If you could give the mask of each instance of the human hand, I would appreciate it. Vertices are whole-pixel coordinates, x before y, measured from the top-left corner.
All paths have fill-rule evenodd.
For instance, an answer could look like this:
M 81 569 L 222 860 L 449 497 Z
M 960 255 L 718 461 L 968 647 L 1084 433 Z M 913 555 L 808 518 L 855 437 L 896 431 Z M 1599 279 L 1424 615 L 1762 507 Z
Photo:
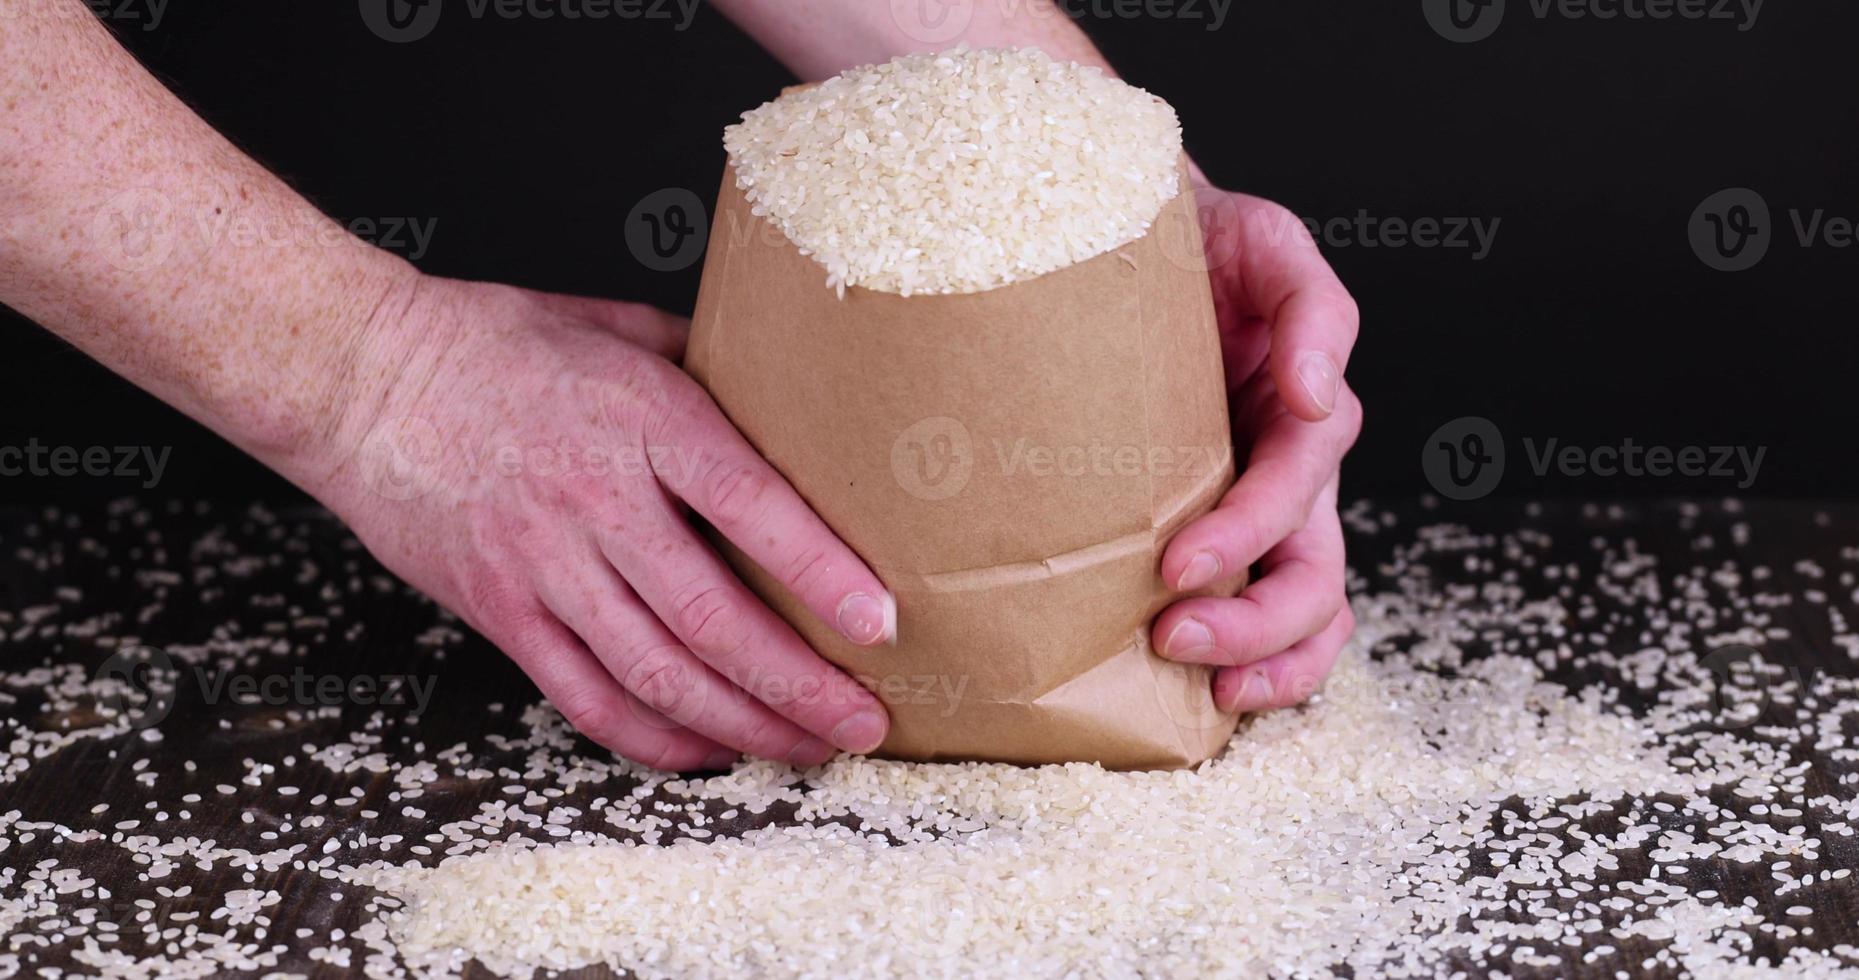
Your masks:
M 218 134 L 138 64 L 94 16 L 12 16 L 36 3 L 0 3 L 0 300 L 239 446 L 337 511 L 390 568 L 449 607 L 511 654 L 574 724 L 611 749 L 658 767 L 720 766 L 740 750 L 811 765 L 840 747 L 865 751 L 879 744 L 889 725 L 877 699 L 820 658 L 740 584 L 687 525 L 686 503 L 856 643 L 884 643 L 896 620 L 886 589 L 735 432 L 699 387 L 670 363 L 682 344 L 677 320 L 641 307 L 430 279 L 336 223 Z M 566 453 L 538 468 L 529 453 Z M 47 83 L 67 73 L 86 85 Z
M 1196 173 L 1197 193 L 1235 428 L 1235 447 L 1248 458 L 1238 480 L 1214 510 L 1181 529 L 1164 553 L 1163 580 L 1180 591 L 1192 591 L 1257 563 L 1261 573 L 1237 598 L 1189 598 L 1163 611 L 1153 626 L 1153 647 L 1172 660 L 1219 665 L 1214 682 L 1215 701 L 1224 710 L 1251 711 L 1300 703 L 1318 690 L 1355 625 L 1345 596 L 1344 551 L 1338 508 L 1338 465 L 1360 432 L 1361 405 L 1341 377 L 1360 322 L 1356 304 L 1320 254 L 1306 227 L 1289 210 L 1262 199 L 1213 189 Z
M 381 378 L 341 419 L 328 473 L 312 486 L 387 567 L 449 608 L 512 657 L 575 727 L 603 746 L 656 769 L 725 767 L 740 752 L 810 767 L 844 751 L 871 751 L 889 726 L 878 699 L 812 651 L 791 628 L 747 590 L 689 524 L 687 504 L 853 642 L 873 646 L 894 638 L 896 611 L 884 586 L 734 429 L 704 391 L 674 364 L 683 347 L 687 323 L 650 307 L 421 277 L 402 296 L 404 310 L 370 329 L 355 375 Z

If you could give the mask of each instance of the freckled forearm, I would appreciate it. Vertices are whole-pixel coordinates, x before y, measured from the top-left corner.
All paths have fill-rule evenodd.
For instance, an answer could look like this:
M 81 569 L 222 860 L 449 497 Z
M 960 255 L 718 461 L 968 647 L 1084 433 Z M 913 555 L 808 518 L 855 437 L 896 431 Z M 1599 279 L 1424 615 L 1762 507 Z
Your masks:
M 1037 47 L 1056 58 L 1109 69 L 1108 63 L 1065 11 L 1049 0 L 950 2 L 931 0 L 899 4 L 884 0 L 712 0 L 717 7 L 804 80 L 817 81 L 859 64 L 884 62 L 900 54 L 943 50 L 963 43 L 972 48 Z
M 410 292 L 416 276 L 404 262 L 353 237 L 224 139 L 137 64 L 79 0 L 0 0 L 0 300 L 296 479 L 298 457 L 331 431 L 351 388 L 373 380 L 354 376 L 358 349 L 385 341 L 367 329 Z

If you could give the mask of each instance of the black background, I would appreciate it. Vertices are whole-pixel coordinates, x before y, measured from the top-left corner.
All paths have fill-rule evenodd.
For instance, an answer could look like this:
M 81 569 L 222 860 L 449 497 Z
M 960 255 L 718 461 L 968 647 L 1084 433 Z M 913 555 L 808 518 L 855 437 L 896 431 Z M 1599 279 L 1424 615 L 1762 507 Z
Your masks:
M 1128 79 L 1169 99 L 1182 115 L 1190 150 L 1217 182 L 1278 200 L 1309 217 L 1499 220 L 1491 252 L 1342 241 L 1325 250 L 1364 308 L 1364 330 L 1347 374 L 1368 406 L 1368 429 L 1346 468 L 1345 496 L 1408 496 L 1429 490 L 1419 462 L 1430 432 L 1459 416 L 1486 416 L 1503 431 L 1511 460 L 1500 494 L 1582 496 L 1736 493 L 1735 480 L 1535 475 L 1520 442 L 1766 447 L 1752 496 L 1849 497 L 1859 493 L 1852 372 L 1859 358 L 1847 294 L 1859 249 L 1797 243 L 1789 210 L 1859 219 L 1852 56 L 1859 14 L 1853 3 L 1769 1 L 1749 31 L 1729 20 L 1538 17 L 1530 0 L 1512 0 L 1496 34 L 1473 44 L 1450 43 L 1430 28 L 1419 1 L 1234 3 L 1217 31 L 1208 17 L 1119 16 L 1102 0 L 1082 22 Z M 134 0 L 112 23 L 130 49 L 213 123 L 336 217 L 437 220 L 425 271 L 658 303 L 688 313 L 700 270 L 651 272 L 629 254 L 620 229 L 632 206 L 659 188 L 688 187 L 710 202 L 722 169 L 720 129 L 792 78 L 715 12 L 702 8 L 686 31 L 673 19 L 474 19 L 454 0 L 428 38 L 392 45 L 369 31 L 355 3 L 216 3 L 170 0 L 155 30 Z M 173 446 L 158 496 L 286 498 L 292 490 L 219 441 L 23 320 L 0 309 L 7 353 L 0 375 L 0 444 Z M 1706 266 L 1687 237 L 1693 213 L 1715 191 L 1755 188 L 1773 208 L 1772 249 L 1755 269 L 1730 274 Z M 136 480 L 0 477 L 0 499 L 26 503 L 141 492 Z

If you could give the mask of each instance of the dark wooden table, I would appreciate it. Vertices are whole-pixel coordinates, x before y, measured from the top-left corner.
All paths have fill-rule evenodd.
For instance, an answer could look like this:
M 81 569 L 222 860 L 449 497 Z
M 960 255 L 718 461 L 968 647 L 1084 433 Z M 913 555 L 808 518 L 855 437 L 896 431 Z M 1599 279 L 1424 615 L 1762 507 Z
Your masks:
M 0 923 L 0 951 L 23 976 L 48 966 L 79 970 L 59 929 L 84 917 L 117 925 L 115 948 L 135 958 L 157 955 L 230 888 L 276 889 L 282 895 L 259 947 L 285 946 L 274 970 L 331 975 L 345 971 L 309 959 L 308 947 L 336 927 L 352 931 L 370 918 L 359 895 L 334 901 L 342 886 L 286 865 L 276 870 L 243 871 L 224 861 L 205 874 L 183 864 L 158 881 L 143 881 L 125 849 L 83 834 L 138 820 L 138 833 L 193 834 L 259 853 L 300 841 L 312 852 L 366 820 L 369 834 L 417 840 L 430 824 L 462 818 L 502 794 L 502 780 L 477 781 L 441 774 L 420 799 L 425 821 L 404 817 L 389 778 L 363 769 L 340 775 L 305 758 L 303 748 L 368 732 L 381 738 L 374 749 L 404 763 L 431 757 L 447 746 L 512 731 L 535 691 L 503 657 L 384 574 L 331 517 L 309 508 L 265 511 L 164 502 L 81 511 L 0 512 L 0 744 L 9 744 L 0 777 L 1 898 L 17 899 L 31 870 L 50 857 L 95 881 L 61 899 L 58 911 Z M 1547 536 L 1553 561 L 1594 574 L 1601 559 L 1594 539 L 1624 540 L 1667 566 L 1767 566 L 1776 589 L 1819 590 L 1825 599 L 1758 611 L 1789 638 L 1762 646 L 1764 656 L 1804 673 L 1855 674 L 1858 651 L 1840 646 L 1832 622 L 1859 623 L 1852 576 L 1859 567 L 1859 506 L 1849 503 L 1643 501 L 1615 505 L 1486 501 L 1471 505 L 1416 502 L 1354 509 L 1351 564 L 1357 592 L 1392 590 L 1391 561 L 1410 550 L 1417 527 L 1447 521 L 1493 535 L 1524 529 Z M 1718 889 L 1729 902 L 1752 896 L 1781 921 L 1783 906 L 1806 901 L 1819 908 L 1812 937 L 1752 935 L 1746 963 L 1774 964 L 1798 944 L 1822 951 L 1859 942 L 1859 875 L 1815 887 L 1810 896 L 1776 899 L 1768 867 L 1716 862 L 1694 869 L 1691 887 Z M 145 706 L 124 705 L 147 729 L 110 725 L 94 678 L 127 671 L 149 655 L 174 667 L 207 666 L 209 676 L 285 678 L 244 698 L 190 681 Z M 1650 942 L 1593 965 L 1547 970 L 1508 961 L 1439 963 L 1438 970 L 1521 976 L 1676 974 L 1670 965 L 1640 966 L 1659 946 Z M 1808 750 L 1810 794 L 1854 798 L 1856 766 L 1833 750 Z M 1425 557 L 1438 584 L 1486 582 L 1488 573 L 1448 554 Z M 1825 833 L 1817 870 L 1859 865 L 1859 839 Z M 425 700 L 415 727 L 412 704 L 384 704 L 376 686 L 410 677 L 404 700 Z M 1553 596 L 1555 580 L 1536 574 L 1518 577 L 1518 587 Z M 1599 679 L 1573 667 L 1551 670 L 1552 679 L 1577 684 Z M 1601 613 L 1614 618 L 1646 614 L 1625 602 Z M 1632 653 L 1633 628 L 1619 628 L 1620 653 Z M 1826 814 L 1810 812 L 1798 820 L 1816 833 Z M 1725 628 L 1756 610 L 1724 610 Z M 605 796 L 621 795 L 624 784 L 598 787 Z

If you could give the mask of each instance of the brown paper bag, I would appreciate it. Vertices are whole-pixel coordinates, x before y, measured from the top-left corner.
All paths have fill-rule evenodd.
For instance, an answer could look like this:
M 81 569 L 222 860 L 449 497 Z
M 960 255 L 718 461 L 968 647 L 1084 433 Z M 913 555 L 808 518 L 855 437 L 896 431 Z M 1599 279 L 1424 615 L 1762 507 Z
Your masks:
M 980 293 L 905 297 L 851 287 L 842 299 L 825 285 L 826 272 L 751 208 L 726 171 L 696 307 L 686 364 L 739 429 L 897 596 L 899 637 L 895 646 L 862 649 L 842 639 L 737 550 L 718 542 L 744 578 L 826 658 L 857 677 L 886 702 L 893 726 L 878 755 L 911 760 L 988 760 L 1031 764 L 1089 760 L 1119 769 L 1191 766 L 1220 751 L 1237 722 L 1212 704 L 1210 669 L 1162 661 L 1148 643 L 1151 619 L 1175 598 L 1160 579 L 1160 556 L 1171 534 L 1214 504 L 1235 478 L 1220 353 L 1192 192 L 1184 188 L 1145 237 L 1108 254 L 1041 277 Z M 1237 576 L 1205 593 L 1233 595 L 1243 582 Z

